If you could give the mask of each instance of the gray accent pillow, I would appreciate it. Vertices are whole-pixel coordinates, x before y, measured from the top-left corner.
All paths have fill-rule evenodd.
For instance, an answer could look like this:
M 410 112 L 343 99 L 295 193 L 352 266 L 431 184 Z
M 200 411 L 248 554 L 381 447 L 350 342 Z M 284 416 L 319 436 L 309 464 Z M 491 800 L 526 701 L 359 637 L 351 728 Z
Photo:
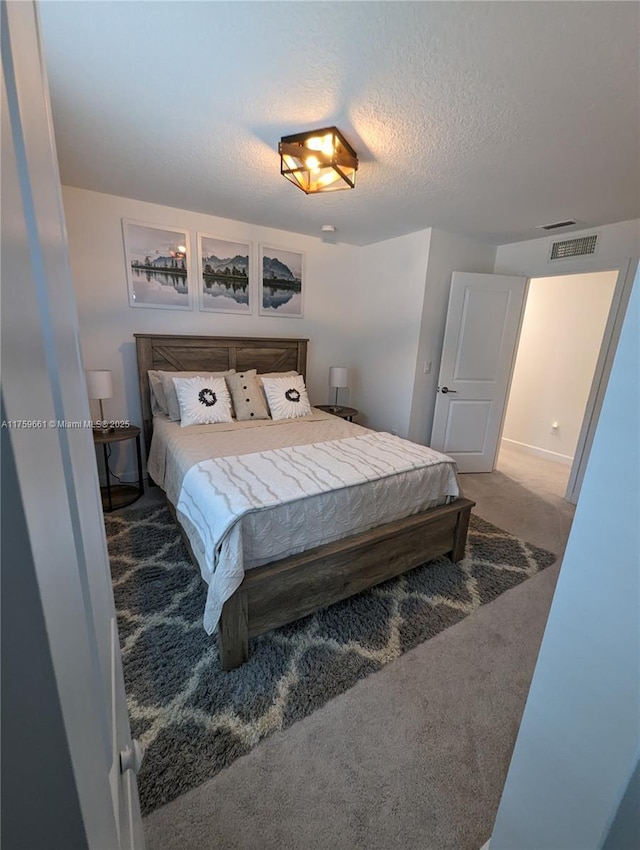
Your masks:
M 230 375 L 225 378 L 232 398 L 235 417 L 238 421 L 270 419 L 269 413 L 262 388 L 256 377 L 256 369 Z

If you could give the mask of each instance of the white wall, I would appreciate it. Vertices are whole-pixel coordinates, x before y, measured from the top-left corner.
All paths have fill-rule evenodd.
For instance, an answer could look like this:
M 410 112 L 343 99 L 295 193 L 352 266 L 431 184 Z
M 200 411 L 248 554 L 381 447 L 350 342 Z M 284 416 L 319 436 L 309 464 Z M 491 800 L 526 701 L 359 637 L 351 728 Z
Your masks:
M 323 404 L 333 398 L 328 386 L 328 370 L 331 365 L 352 366 L 353 324 L 360 325 L 356 283 L 358 250 L 352 246 L 325 244 L 320 239 L 70 187 L 63 187 L 70 256 L 77 300 L 83 358 L 85 369 L 109 369 L 113 370 L 115 397 L 104 402 L 105 416 L 140 424 L 141 419 L 135 347 L 133 334 L 137 332 L 310 338 L 307 382 L 312 403 Z M 298 319 L 255 315 L 251 316 L 130 307 L 128 299 L 121 221 L 122 217 L 189 229 L 194 243 L 196 231 L 257 243 L 262 242 L 306 252 L 306 268 L 304 318 Z M 113 470 L 132 472 L 135 467 L 130 444 L 126 443 L 112 466 Z
M 429 231 L 423 231 L 362 248 L 324 243 L 320 239 L 70 187 L 63 187 L 71 263 L 77 299 L 84 366 L 88 369 L 112 369 L 116 396 L 104 402 L 106 417 L 140 422 L 140 408 L 133 334 L 137 332 L 306 337 L 310 338 L 307 382 L 312 403 L 323 404 L 334 399 L 327 382 L 330 365 L 346 365 L 350 371 L 350 387 L 340 391 L 340 400 L 361 410 L 359 422 L 380 430 L 394 430 L 408 436 L 429 251 Z M 122 217 L 191 230 L 193 242 L 198 231 L 233 239 L 274 244 L 306 252 L 305 306 L 303 319 L 210 313 L 129 307 L 121 226 Z M 123 444 L 111 467 L 128 478 L 135 468 L 131 444 Z
M 451 275 L 454 270 L 486 272 L 507 273 L 538 275 L 545 268 L 549 238 L 496 248 L 433 228 L 364 247 L 322 243 L 320 239 L 71 187 L 63 187 L 71 262 L 78 305 L 84 366 L 89 369 L 110 369 L 114 372 L 115 397 L 105 402 L 106 416 L 140 423 L 134 332 L 309 337 L 308 383 L 312 403 L 321 404 L 334 399 L 327 383 L 329 365 L 344 365 L 350 368 L 350 387 L 339 394 L 342 402 L 360 408 L 359 422 L 380 430 L 394 431 L 421 443 L 428 443 L 431 431 Z M 266 242 L 306 252 L 305 314 L 303 319 L 192 312 L 129 307 L 121 225 L 122 217 L 189 229 L 194 236 L 199 231 L 255 243 Z M 602 227 L 598 258 L 617 261 L 638 254 L 638 221 Z M 112 468 L 128 476 L 135 467 L 130 444 L 122 444 Z M 431 373 L 424 374 L 424 363 L 431 361 Z
M 490 850 L 556 850 L 560 848 L 602 848 L 634 771 L 640 751 L 640 660 L 639 619 L 640 577 L 638 572 L 640 497 L 640 352 L 639 347 L 640 273 L 635 281 L 550 614 L 492 836 Z
M 352 358 L 357 367 L 351 401 L 364 412 L 363 423 L 378 430 L 395 431 L 401 436 L 408 436 L 412 394 L 428 259 L 429 231 L 421 231 L 360 248 L 359 271 L 355 293 L 357 307 L 350 318 L 352 325 Z
M 500 246 L 496 250 L 495 274 L 516 274 L 532 277 L 580 272 L 595 271 L 619 266 L 625 259 L 640 257 L 640 219 L 567 233 Z M 550 261 L 549 254 L 552 242 L 589 235 L 593 233 L 600 234 L 596 254 L 591 257 L 579 257 L 566 260 Z
M 542 453 L 549 458 L 570 463 L 573 458 L 579 434 L 618 274 L 614 271 L 580 275 L 538 278 L 531 279 L 506 414 L 503 439 Z M 553 422 L 560 424 L 556 433 L 551 430 Z
M 428 444 L 430 440 L 437 389 L 438 379 L 452 271 L 491 273 L 495 262 L 495 247 L 473 241 L 467 238 L 432 228 L 429 235 L 425 292 L 420 317 L 419 339 L 411 376 L 412 386 L 409 437 L 416 442 Z M 431 372 L 425 375 L 424 362 L 431 362 Z

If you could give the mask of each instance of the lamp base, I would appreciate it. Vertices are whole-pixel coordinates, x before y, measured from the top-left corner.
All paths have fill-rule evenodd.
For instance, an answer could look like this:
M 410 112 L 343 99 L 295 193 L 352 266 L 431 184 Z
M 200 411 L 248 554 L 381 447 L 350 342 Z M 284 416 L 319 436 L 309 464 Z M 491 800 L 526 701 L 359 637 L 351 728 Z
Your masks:
M 115 426 L 105 426 L 104 424 L 100 425 L 94 424 L 93 426 L 93 430 L 100 433 L 104 434 L 111 433 L 115 431 Z M 103 409 L 102 399 L 99 399 L 100 418 L 100 422 L 104 423 L 105 421 Z

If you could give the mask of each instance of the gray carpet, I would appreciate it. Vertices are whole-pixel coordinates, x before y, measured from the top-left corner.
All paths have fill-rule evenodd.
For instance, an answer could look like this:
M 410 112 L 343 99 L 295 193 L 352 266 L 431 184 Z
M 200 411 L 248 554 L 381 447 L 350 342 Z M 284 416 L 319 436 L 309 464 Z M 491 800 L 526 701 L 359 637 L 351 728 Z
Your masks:
M 142 809 L 145 814 L 205 781 L 254 747 L 261 738 L 294 723 L 369 675 L 553 562 L 554 555 L 522 541 L 473 516 L 466 558 L 457 566 L 442 558 L 367 592 L 252 642 L 250 662 L 226 675 L 220 670 L 215 643 L 202 631 L 201 620 L 205 590 L 187 556 L 168 511 L 159 505 L 106 517 L 126 683 L 134 735 L 140 739 L 147 753 L 139 779 Z

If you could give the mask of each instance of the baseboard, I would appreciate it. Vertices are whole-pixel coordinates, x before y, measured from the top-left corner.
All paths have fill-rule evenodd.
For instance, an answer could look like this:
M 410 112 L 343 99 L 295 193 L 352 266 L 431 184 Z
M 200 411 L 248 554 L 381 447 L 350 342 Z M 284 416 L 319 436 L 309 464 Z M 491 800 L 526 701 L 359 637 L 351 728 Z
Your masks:
M 507 445 L 511 448 L 516 449 L 530 455 L 545 458 L 549 460 L 571 466 L 573 463 L 574 458 L 566 455 L 554 452 L 503 437 L 500 442 Z
M 490 839 L 479 849 L 482 850 L 489 850 L 490 846 Z

